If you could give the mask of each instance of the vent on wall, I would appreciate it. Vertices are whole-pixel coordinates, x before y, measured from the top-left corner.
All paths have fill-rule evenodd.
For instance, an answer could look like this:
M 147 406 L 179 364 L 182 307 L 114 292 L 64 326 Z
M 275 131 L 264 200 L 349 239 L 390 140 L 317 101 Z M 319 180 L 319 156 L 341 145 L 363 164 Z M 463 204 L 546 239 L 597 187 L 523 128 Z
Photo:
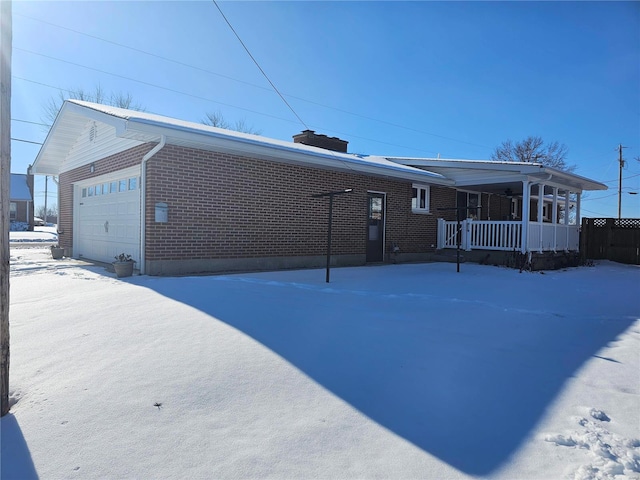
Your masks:
M 94 142 L 96 140 L 97 136 L 97 123 L 96 125 L 95 121 L 91 127 L 89 134 L 89 138 L 90 142 Z

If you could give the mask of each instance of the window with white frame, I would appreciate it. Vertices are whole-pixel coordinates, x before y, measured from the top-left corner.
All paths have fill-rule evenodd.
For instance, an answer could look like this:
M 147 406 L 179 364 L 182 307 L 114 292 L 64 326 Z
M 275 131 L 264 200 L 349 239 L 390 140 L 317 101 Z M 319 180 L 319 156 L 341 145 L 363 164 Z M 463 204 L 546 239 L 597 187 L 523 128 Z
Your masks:
M 413 184 L 412 189 L 412 212 L 417 213 L 429 213 L 430 193 L 430 187 L 427 185 Z
M 15 221 L 17 217 L 17 204 L 14 202 L 10 202 L 10 221 Z

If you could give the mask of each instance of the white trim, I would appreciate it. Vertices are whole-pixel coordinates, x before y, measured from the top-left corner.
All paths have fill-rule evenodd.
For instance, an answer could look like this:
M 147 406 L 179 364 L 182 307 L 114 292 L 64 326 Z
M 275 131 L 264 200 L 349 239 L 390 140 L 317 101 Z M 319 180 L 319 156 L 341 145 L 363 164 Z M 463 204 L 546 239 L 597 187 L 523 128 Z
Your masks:
M 430 190 L 431 186 L 427 184 L 417 183 L 413 183 L 412 186 L 411 209 L 412 213 L 417 214 L 431 214 L 430 205 Z M 421 191 L 425 191 L 425 207 L 420 207 Z M 416 205 L 414 208 L 413 204 L 413 190 L 417 189 Z

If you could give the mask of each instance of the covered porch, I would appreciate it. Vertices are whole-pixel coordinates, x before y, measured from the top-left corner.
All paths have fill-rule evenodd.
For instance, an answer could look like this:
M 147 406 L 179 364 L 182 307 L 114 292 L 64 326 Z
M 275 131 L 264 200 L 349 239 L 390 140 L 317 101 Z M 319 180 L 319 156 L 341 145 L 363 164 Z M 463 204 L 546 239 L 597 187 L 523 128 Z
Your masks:
M 490 201 L 492 195 L 505 196 L 511 200 L 511 220 L 478 219 L 472 209 L 460 210 L 460 221 L 448 221 L 442 218 L 438 218 L 438 249 L 457 248 L 459 239 L 461 249 L 468 251 L 477 249 L 484 250 L 531 252 L 563 252 L 578 251 L 579 247 L 580 203 L 581 191 L 573 191 L 567 188 L 524 180 L 521 188 L 514 189 L 509 186 L 500 192 L 503 186 L 485 186 L 486 198 Z
M 434 213 L 438 216 L 437 249 L 457 248 L 458 239 L 463 250 L 496 250 L 526 253 L 541 252 L 570 252 L 579 250 L 580 204 L 583 191 L 607 189 L 606 185 L 570 172 L 556 169 L 539 163 L 521 162 L 502 162 L 482 160 L 467 160 L 432 158 L 387 158 L 398 163 L 428 170 L 452 179 L 458 193 L 455 208 L 444 208 Z

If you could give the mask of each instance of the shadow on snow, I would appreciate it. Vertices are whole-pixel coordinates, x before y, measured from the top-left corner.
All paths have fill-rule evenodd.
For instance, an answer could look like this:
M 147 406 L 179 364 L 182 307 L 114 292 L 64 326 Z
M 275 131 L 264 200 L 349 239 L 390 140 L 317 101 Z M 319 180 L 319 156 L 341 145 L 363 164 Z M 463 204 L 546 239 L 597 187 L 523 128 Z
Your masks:
M 31 455 L 19 425 L 14 415 L 9 413 L 0 419 L 0 478 L 8 480 L 37 480 L 38 476 L 31 458 Z
M 629 327 L 633 321 L 562 316 L 483 302 L 416 294 L 385 294 L 383 289 L 368 291 L 357 284 L 332 288 L 322 284 L 306 285 L 229 276 L 225 277 L 189 277 L 180 279 L 180 288 L 163 281 L 144 283 L 159 293 L 205 312 L 245 333 L 281 356 L 325 387 L 378 423 L 461 471 L 474 475 L 483 475 L 495 471 L 518 449 L 568 379 L 590 358 Z M 348 286 L 359 291 L 339 290 Z

